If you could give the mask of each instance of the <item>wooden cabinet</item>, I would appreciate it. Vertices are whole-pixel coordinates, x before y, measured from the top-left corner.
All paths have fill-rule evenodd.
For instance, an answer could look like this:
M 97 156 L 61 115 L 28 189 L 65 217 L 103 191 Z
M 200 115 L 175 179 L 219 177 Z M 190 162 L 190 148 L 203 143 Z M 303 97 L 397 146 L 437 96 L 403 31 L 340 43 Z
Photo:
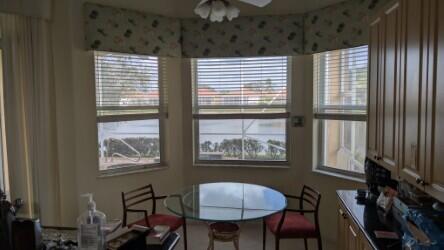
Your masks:
M 351 216 L 346 211 L 346 210 L 340 202 L 338 210 L 338 245 L 337 249 L 346 250 L 373 250 L 369 243 L 362 232 L 353 220 Z
M 382 70 L 380 90 L 379 95 L 381 96 L 380 109 L 380 147 L 379 160 L 381 164 L 397 175 L 397 171 L 399 136 L 399 101 L 400 51 L 401 35 L 399 31 L 401 26 L 401 16 L 400 3 L 398 0 L 388 8 L 383 14 L 382 57 Z
M 369 73 L 368 130 L 367 156 L 392 172 L 392 176 L 398 176 L 424 190 L 436 198 L 444 202 L 444 14 L 444 1 L 434 0 L 398 0 L 386 7 L 370 26 L 369 63 L 370 68 Z
M 382 25 L 380 16 L 376 20 L 371 23 L 370 28 L 369 55 L 369 68 L 370 66 L 369 74 L 368 97 L 368 112 L 367 135 L 367 156 L 375 161 L 379 161 L 379 130 L 379 107 L 378 103 L 380 103 L 379 97 L 380 76 L 381 68 L 381 55 L 382 57 L 381 47 Z
M 370 28 L 369 59 L 370 70 L 369 75 L 368 128 L 367 155 L 371 158 L 397 175 L 397 171 L 399 136 L 400 117 L 399 106 L 399 101 L 400 55 L 401 35 L 400 31 L 401 23 L 401 13 L 400 2 L 396 1 L 385 10 L 382 15 L 377 18 L 371 23 Z
M 425 170 L 425 166 L 422 160 L 424 156 L 423 145 L 421 142 L 421 136 L 424 128 L 423 125 L 424 106 L 422 100 L 425 81 L 424 57 L 425 55 L 424 44 L 425 32 L 428 28 L 424 26 L 427 17 L 424 8 L 425 0 L 403 0 L 402 5 L 403 11 L 401 32 L 403 41 L 401 48 L 401 96 L 400 100 L 401 108 L 401 149 L 400 176 L 410 182 L 416 185 L 421 186 L 420 180 L 424 179 Z
M 347 222 L 347 216 L 344 209 L 340 206 L 339 205 L 338 212 L 338 245 L 337 249 L 342 249 L 346 250 L 347 248 L 347 231 L 346 233 L 348 223 Z
M 444 202 L 444 14 L 444 1 L 440 0 L 427 0 L 424 4 L 428 18 L 428 33 L 427 41 L 424 45 L 428 53 L 425 62 L 429 66 L 425 80 L 424 100 L 425 106 L 425 119 L 424 124 L 425 128 L 424 132 L 425 144 L 423 151 L 425 154 L 424 160 L 425 170 L 425 178 L 424 183 L 426 192 L 438 199 Z

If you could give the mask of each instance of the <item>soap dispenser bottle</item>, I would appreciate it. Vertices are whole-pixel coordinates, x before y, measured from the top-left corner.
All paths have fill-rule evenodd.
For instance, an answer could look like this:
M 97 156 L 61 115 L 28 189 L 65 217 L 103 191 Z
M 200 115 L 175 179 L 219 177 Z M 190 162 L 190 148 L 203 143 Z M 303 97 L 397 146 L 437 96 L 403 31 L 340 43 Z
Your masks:
M 104 232 L 103 232 L 102 228 L 106 222 L 106 218 L 105 214 L 97 210 L 96 209 L 96 205 L 93 199 L 93 195 L 89 193 L 81 195 L 81 197 L 88 198 L 87 210 L 80 215 L 77 220 L 78 248 L 80 250 L 106 250 L 105 245 L 106 245 Z

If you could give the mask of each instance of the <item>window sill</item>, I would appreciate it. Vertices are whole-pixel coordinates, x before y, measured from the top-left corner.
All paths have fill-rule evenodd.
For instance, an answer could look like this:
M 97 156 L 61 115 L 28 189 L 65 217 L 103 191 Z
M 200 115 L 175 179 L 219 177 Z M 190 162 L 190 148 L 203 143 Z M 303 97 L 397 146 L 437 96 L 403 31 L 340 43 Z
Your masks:
M 118 177 L 119 176 L 129 175 L 155 171 L 165 170 L 169 168 L 167 165 L 152 165 L 150 166 L 146 166 L 139 168 L 135 169 L 131 169 L 131 167 L 127 167 L 130 169 L 124 170 L 126 169 L 118 170 L 99 171 L 99 174 L 97 178 L 101 179 L 102 178 Z
M 317 169 L 313 169 L 312 172 L 322 175 L 325 175 L 342 179 L 346 179 L 347 180 L 365 184 L 366 183 L 364 177 L 360 178 L 360 177 L 351 176 L 344 174 L 334 172 L 325 170 Z
M 290 165 L 289 164 L 281 165 L 258 165 L 244 164 L 231 164 L 203 163 L 194 163 L 193 166 L 195 167 L 199 167 L 218 168 L 249 168 L 268 169 L 289 169 L 290 167 Z

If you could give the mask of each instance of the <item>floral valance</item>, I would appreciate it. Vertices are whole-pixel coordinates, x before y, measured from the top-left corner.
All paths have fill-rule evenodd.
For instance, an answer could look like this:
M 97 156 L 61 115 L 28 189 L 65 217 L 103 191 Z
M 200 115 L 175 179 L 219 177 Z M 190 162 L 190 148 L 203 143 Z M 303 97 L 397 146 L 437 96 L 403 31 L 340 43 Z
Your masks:
M 171 57 L 181 57 L 180 32 L 180 21 L 177 19 L 143 13 L 135 11 L 86 3 L 84 6 L 86 45 L 87 49 L 106 51 L 130 53 L 153 55 Z
M 182 20 L 182 34 L 183 38 L 182 47 L 184 57 L 228 57 L 251 56 L 268 56 L 295 55 L 303 53 L 303 20 L 302 15 L 287 15 L 283 16 L 266 16 L 244 17 L 237 18 L 230 22 L 214 23 L 201 19 L 186 19 Z
M 179 19 L 171 18 L 111 7 L 87 3 L 84 7 L 86 24 L 85 29 L 87 49 L 174 57 L 201 58 L 207 57 L 273 56 L 309 54 L 336 49 L 354 47 L 368 43 L 368 30 L 370 19 L 390 0 L 349 0 L 344 2 L 301 15 L 264 16 L 240 17 L 230 22 L 214 23 L 199 18 Z
M 304 53 L 308 54 L 344 48 L 356 47 L 362 45 L 368 44 L 368 38 L 370 19 L 390 0 L 350 0 L 318 10 L 304 14 Z

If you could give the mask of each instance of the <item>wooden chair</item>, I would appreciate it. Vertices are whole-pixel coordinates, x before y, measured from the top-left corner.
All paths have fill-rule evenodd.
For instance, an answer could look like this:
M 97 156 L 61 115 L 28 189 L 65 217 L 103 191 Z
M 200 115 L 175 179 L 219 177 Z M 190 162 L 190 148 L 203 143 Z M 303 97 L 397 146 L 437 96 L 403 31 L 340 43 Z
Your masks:
M 300 196 L 284 195 L 289 199 L 299 200 L 299 209 L 286 209 L 282 212 L 268 217 L 263 220 L 263 249 L 266 250 L 266 226 L 275 236 L 275 249 L 279 250 L 280 239 L 295 239 L 300 238 L 304 239 L 304 245 L 306 250 L 308 249 L 307 243 L 307 239 L 312 238 L 317 239 L 318 249 L 322 250 L 322 243 L 320 231 L 318 214 L 321 195 L 319 192 L 305 185 L 304 185 Z M 305 214 L 312 214 L 314 218 L 314 223 L 313 223 L 305 217 Z M 310 207 L 307 209 L 307 205 Z
M 186 222 L 185 218 L 169 215 L 156 213 L 156 201 L 161 200 L 166 198 L 166 196 L 155 196 L 153 188 L 151 184 L 126 192 L 121 193 L 123 208 L 123 221 L 122 226 L 124 227 L 128 225 L 127 217 L 128 213 L 144 213 L 144 218 L 134 222 L 130 223 L 129 226 L 137 224 L 142 226 L 149 227 L 154 227 L 158 225 L 168 225 L 171 231 L 175 231 L 182 226 L 183 228 L 184 240 L 184 244 L 185 250 L 187 250 L 187 237 Z M 152 207 L 151 214 L 148 213 L 148 210 L 144 209 L 140 209 L 134 208 L 136 205 L 140 205 L 142 203 L 151 202 Z

